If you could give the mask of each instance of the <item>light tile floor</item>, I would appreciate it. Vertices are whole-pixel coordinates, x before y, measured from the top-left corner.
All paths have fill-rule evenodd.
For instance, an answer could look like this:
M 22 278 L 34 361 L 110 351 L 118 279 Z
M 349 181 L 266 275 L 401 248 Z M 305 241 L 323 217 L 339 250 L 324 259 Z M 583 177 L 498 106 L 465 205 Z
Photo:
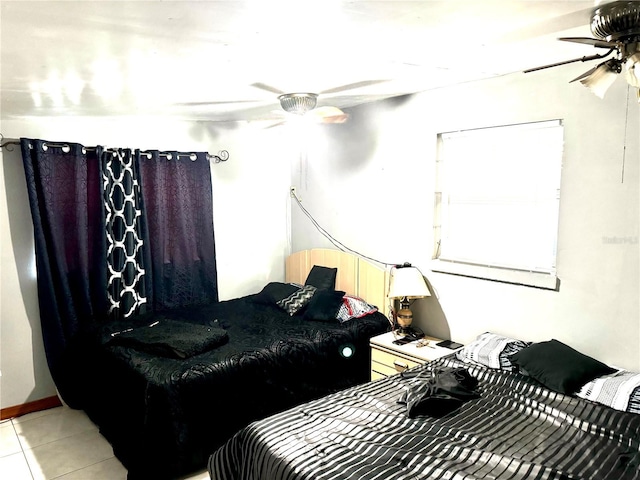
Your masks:
M 101 435 L 96 427 L 83 412 L 63 406 L 14 418 L 0 422 L 0 478 L 9 480 L 126 480 L 127 471 L 114 456 L 111 446 Z M 209 475 L 205 470 L 184 478 L 184 480 L 209 480 Z

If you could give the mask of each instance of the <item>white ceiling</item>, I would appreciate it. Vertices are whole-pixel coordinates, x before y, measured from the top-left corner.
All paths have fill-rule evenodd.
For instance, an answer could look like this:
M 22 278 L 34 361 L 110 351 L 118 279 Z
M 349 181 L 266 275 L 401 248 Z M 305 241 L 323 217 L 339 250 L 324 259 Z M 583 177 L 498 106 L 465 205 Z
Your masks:
M 436 88 L 444 85 L 515 72 L 535 66 L 596 53 L 593 47 L 555 40 L 560 36 L 591 36 L 588 25 L 595 1 L 466 0 L 422 1 L 258 0 L 230 1 L 1 1 L 1 112 L 3 118 L 68 115 L 80 116 L 129 115 L 168 116 L 199 120 L 224 121 L 279 118 L 277 95 L 251 85 L 259 82 L 287 92 L 306 91 L 318 93 L 344 85 L 356 84 L 356 88 L 337 93 L 320 94 L 318 105 L 333 105 L 343 108 L 383 98 Z

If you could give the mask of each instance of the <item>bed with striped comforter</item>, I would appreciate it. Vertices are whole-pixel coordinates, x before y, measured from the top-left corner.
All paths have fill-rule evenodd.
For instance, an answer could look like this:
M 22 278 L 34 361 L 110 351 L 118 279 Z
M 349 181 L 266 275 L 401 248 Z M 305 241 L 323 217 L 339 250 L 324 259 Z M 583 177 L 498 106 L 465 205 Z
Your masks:
M 351 479 L 355 480 L 428 479 L 529 479 L 640 480 L 640 415 L 619 411 L 584 399 L 552 392 L 526 376 L 462 363 L 450 356 L 416 368 L 417 376 L 406 378 L 399 375 L 342 391 L 253 423 L 239 432 L 209 458 L 209 472 L 213 480 L 292 480 Z M 405 406 L 397 402 L 407 388 L 426 379 L 432 368 L 464 366 L 479 382 L 480 398 L 466 402 L 460 409 L 439 419 L 430 417 L 408 418 Z

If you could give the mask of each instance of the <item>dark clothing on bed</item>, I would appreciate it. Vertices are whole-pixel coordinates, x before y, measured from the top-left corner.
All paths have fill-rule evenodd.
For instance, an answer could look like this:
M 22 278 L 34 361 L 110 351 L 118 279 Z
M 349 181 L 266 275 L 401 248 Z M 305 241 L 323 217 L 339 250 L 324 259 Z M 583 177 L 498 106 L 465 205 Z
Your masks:
M 468 401 L 480 397 L 479 393 L 476 389 L 479 381 L 468 373 L 468 369 L 461 367 L 455 368 L 447 367 L 433 369 L 425 380 L 414 385 L 401 395 L 398 403 L 405 405 L 407 409 L 406 413 L 409 418 L 413 418 L 424 415 L 434 417 L 441 417 L 455 411 Z
M 129 346 L 137 350 L 169 358 L 185 359 L 205 352 L 224 344 L 228 341 L 227 332 L 222 328 L 166 319 L 162 319 L 147 325 L 112 333 L 112 337 L 107 344 L 114 345 Z

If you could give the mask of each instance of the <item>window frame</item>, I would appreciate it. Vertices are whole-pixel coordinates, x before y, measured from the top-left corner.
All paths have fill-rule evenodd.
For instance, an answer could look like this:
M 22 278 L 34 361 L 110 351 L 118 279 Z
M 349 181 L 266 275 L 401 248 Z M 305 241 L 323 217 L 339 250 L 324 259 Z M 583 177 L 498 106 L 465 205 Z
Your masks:
M 564 126 L 561 119 L 545 121 L 532 122 L 467 129 L 454 132 L 443 132 L 438 134 L 437 141 L 436 174 L 436 184 L 434 200 L 434 215 L 433 250 L 431 268 L 434 272 L 444 273 L 499 282 L 559 291 L 560 282 L 557 276 L 557 264 L 561 175 L 564 152 Z M 552 182 L 557 181 L 554 208 L 554 221 L 553 238 L 549 236 L 548 240 L 553 246 L 553 252 L 550 265 L 543 269 L 522 268 L 493 264 L 489 262 L 470 262 L 458 259 L 441 258 L 441 247 L 443 239 L 443 224 L 446 228 L 446 207 L 442 201 L 448 197 L 443 182 L 445 159 L 445 137 L 453 138 L 457 135 L 463 136 L 467 132 L 476 135 L 486 131 L 493 135 L 501 128 L 508 132 L 513 128 L 537 130 L 549 127 L 560 128 L 560 135 L 558 156 L 557 175 Z M 547 194 L 547 201 L 552 197 Z M 507 156 L 506 150 L 502 154 Z

